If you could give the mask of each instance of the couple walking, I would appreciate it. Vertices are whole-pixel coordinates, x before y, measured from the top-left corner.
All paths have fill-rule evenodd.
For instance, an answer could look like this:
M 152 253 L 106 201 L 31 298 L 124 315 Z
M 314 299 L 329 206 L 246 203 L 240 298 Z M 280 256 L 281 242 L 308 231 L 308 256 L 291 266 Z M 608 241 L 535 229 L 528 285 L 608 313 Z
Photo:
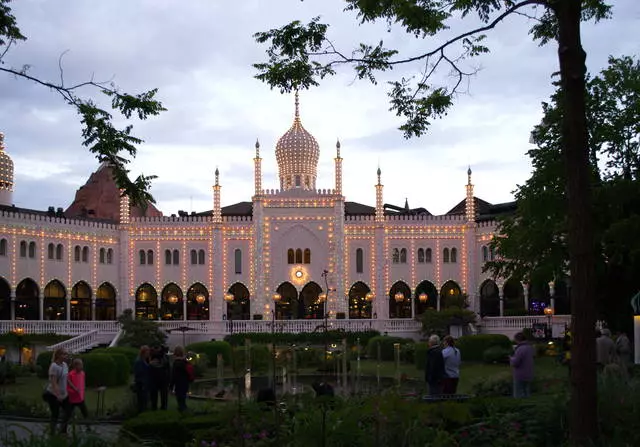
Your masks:
M 442 395 L 451 395 L 456 394 L 459 378 L 459 370 L 461 362 L 461 357 L 459 349 L 455 347 L 455 341 L 453 337 L 449 335 L 445 337 L 441 346 L 439 335 L 431 335 L 428 342 L 429 346 L 425 371 L 425 377 L 429 390 L 429 395 L 433 396 Z

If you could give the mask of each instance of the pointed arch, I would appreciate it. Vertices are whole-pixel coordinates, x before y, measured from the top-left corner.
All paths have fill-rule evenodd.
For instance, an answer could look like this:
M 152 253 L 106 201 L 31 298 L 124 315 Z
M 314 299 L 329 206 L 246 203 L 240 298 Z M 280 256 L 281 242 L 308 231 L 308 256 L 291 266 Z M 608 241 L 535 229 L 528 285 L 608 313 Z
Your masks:
M 0 320 L 11 320 L 11 288 L 7 280 L 1 277 L 0 278 Z
M 432 263 L 432 250 L 431 248 L 427 248 L 425 251 L 425 263 Z
M 303 260 L 304 264 L 310 264 L 311 262 L 311 251 L 309 248 L 305 248 L 304 253 Z
M 84 246 L 82 250 L 82 262 L 84 263 L 88 263 L 89 261 L 89 248 L 88 246 Z
M 523 315 L 527 313 L 524 301 L 524 290 L 521 282 L 519 279 L 512 277 L 506 281 L 503 287 L 504 309 L 505 315 Z
M 295 263 L 298 264 L 302 264 L 303 262 L 303 254 L 301 249 L 299 247 L 295 252 Z
M 96 321 L 110 321 L 116 319 L 116 290 L 109 282 L 105 282 L 100 285 L 96 291 L 95 310 L 95 317 Z
M 112 248 L 108 248 L 107 252 L 106 263 L 108 264 L 112 264 L 113 262 L 113 253 L 114 253 Z M 149 259 L 152 261 L 152 258 Z M 151 261 L 150 264 L 152 263 Z
M 49 243 L 47 249 L 47 257 L 49 260 L 53 260 L 55 256 L 55 246 L 53 243 Z
M 62 260 L 63 258 L 64 248 L 63 244 L 57 244 L 56 248 L 56 252 L 55 254 L 56 260 Z
M 356 273 L 363 273 L 364 268 L 363 263 L 364 265 L 364 253 L 362 248 L 357 248 L 356 251 Z
M 372 302 L 367 300 L 366 296 L 371 290 L 368 285 L 361 281 L 358 281 L 353 284 L 349 290 L 349 319 L 372 319 Z
M 281 296 L 280 301 L 276 302 L 275 306 L 276 314 L 276 319 L 281 320 L 286 320 L 302 318 L 303 310 L 299 302 L 297 289 L 289 282 L 283 282 L 277 287 L 276 292 Z
M 550 306 L 550 291 L 548 282 L 543 279 L 537 278 L 533 278 L 529 286 L 529 292 L 528 296 L 529 306 L 528 313 L 534 315 L 543 315 L 544 309 L 545 307 Z
M 453 263 L 457 263 L 457 248 L 453 247 L 450 252 L 450 262 Z
M 238 248 L 237 247 L 234 251 L 234 260 L 235 274 L 242 274 L 242 250 Z
M 187 292 L 187 320 L 209 320 L 210 316 L 209 307 L 210 300 L 209 299 L 209 293 L 206 287 L 201 283 L 197 282 L 190 286 Z
M 147 251 L 147 264 L 149 265 L 153 265 L 154 263 L 154 251 L 150 249 L 148 250 Z
M 161 293 L 161 306 L 160 317 L 164 320 L 183 320 L 183 293 L 180 287 L 175 283 L 171 282 L 164 287 Z
M 79 263 L 81 260 L 81 247 L 78 245 L 77 244 L 74 248 L 74 262 Z
M 444 248 L 443 251 L 443 263 L 449 263 L 450 259 L 450 253 L 448 248 Z
M 452 280 L 448 280 L 442 285 L 440 292 L 440 309 L 445 309 L 451 306 L 451 302 L 452 300 L 460 297 L 462 293 L 460 286 L 456 282 Z
M 171 250 L 167 249 L 165 249 L 165 265 L 171 265 L 172 263 L 172 257 Z
M 58 280 L 54 279 L 47 284 L 44 289 L 44 296 L 43 309 L 44 311 L 43 320 L 67 320 L 66 303 L 66 295 L 67 295 L 65 286 Z
M 299 299 L 304 311 L 303 318 L 308 319 L 323 319 L 324 315 L 325 303 L 320 300 L 320 296 L 323 292 L 322 288 L 316 283 L 312 281 L 306 284 L 302 289 L 300 293 Z
M 27 242 L 23 240 L 20 243 L 20 256 L 21 258 L 25 258 L 27 255 Z
M 394 264 L 398 264 L 400 261 L 400 252 L 398 248 L 394 248 L 392 251 L 392 263 Z
M 0 256 L 7 256 L 8 250 L 8 243 L 6 238 L 1 238 L 0 241 Z
M 251 315 L 250 302 L 250 293 L 247 287 L 242 282 L 236 282 L 228 289 L 228 293 L 232 294 L 234 297 L 233 301 L 227 303 L 227 320 L 250 320 Z
M 481 250 L 482 252 L 482 261 L 484 262 L 488 262 L 489 260 L 489 256 L 488 247 L 486 246 L 482 246 Z
M 411 318 L 412 314 L 411 309 L 411 288 L 403 281 L 398 281 L 393 284 L 389 292 L 389 318 Z M 401 293 L 403 297 L 402 301 L 396 301 L 396 293 Z
M 190 252 L 190 261 L 191 265 L 197 265 L 198 261 L 198 255 L 196 250 L 195 249 L 191 249 Z
M 71 288 L 70 311 L 70 320 L 91 320 L 91 300 L 92 292 L 90 286 L 84 281 L 79 281 Z
M 40 316 L 39 313 L 39 299 L 40 292 L 37 284 L 32 278 L 25 278 L 17 285 L 16 290 L 15 313 L 15 318 L 19 320 L 39 320 Z
M 200 265 L 204 265 L 205 263 L 205 251 L 204 249 L 200 249 L 199 251 L 198 249 L 198 264 Z
M 406 248 L 402 248 L 400 251 L 400 263 L 403 264 L 407 263 L 407 250 Z
M 154 320 L 158 319 L 158 295 L 156 290 L 150 283 L 143 283 L 137 288 L 135 296 L 135 307 L 136 319 L 143 319 Z
M 173 265 L 179 265 L 180 263 L 180 253 L 178 249 L 174 249 L 172 255 L 172 259 Z
M 425 256 L 424 249 L 422 248 L 418 248 L 417 253 L 417 262 L 420 263 L 424 263 L 425 261 Z
M 99 263 L 101 264 L 105 264 L 106 260 L 106 252 L 105 248 L 101 247 L 99 251 Z
M 500 315 L 499 290 L 497 284 L 491 279 L 487 279 L 482 284 L 480 288 L 480 316 L 483 317 L 485 316 L 492 317 Z M 486 250 L 486 247 L 482 248 Z
M 415 290 L 414 299 L 415 315 L 417 316 L 422 314 L 428 309 L 437 309 L 437 298 L 438 294 L 437 289 L 433 283 L 428 280 L 424 280 L 419 283 Z M 423 293 L 427 295 L 427 299 L 424 303 L 420 299 L 420 295 Z
M 143 250 L 139 250 L 139 264 L 142 265 L 146 265 L 146 252 Z
M 290 248 L 290 249 L 287 250 L 287 263 L 290 264 L 295 264 L 295 254 L 294 250 Z

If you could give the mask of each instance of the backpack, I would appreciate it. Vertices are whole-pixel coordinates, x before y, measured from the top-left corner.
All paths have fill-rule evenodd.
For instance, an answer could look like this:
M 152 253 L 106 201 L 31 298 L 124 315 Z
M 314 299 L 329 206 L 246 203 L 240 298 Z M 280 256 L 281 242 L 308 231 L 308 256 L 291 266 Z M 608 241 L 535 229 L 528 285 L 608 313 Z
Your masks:
M 191 363 L 187 362 L 186 361 L 185 368 L 186 372 L 188 381 L 192 383 L 195 379 L 195 371 L 194 367 Z

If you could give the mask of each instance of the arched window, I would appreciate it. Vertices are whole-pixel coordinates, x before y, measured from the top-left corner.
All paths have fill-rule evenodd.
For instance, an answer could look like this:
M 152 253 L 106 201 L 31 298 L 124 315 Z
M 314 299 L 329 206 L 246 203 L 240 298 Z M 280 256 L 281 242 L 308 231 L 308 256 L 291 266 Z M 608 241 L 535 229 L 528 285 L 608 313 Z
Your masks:
M 494 261 L 495 257 L 495 251 L 493 247 L 491 247 L 490 250 L 490 260 L 493 261 Z
M 35 259 L 36 251 L 36 243 L 32 241 L 32 242 L 29 243 L 28 252 L 28 257 L 33 259 L 34 257 Z
M 109 248 L 107 251 L 107 258 L 106 260 L 107 264 L 112 264 L 113 262 L 113 249 Z
M 287 252 L 287 263 L 290 264 L 294 264 L 295 262 L 295 254 L 293 249 L 288 249 Z
M 204 265 L 205 263 L 205 251 L 204 249 L 200 249 L 198 252 L 198 264 L 200 265 Z
M 419 248 L 417 252 L 417 258 L 418 258 L 417 262 L 420 263 L 424 263 L 424 250 L 423 248 Z
M 235 269 L 235 273 L 237 274 L 241 274 L 242 272 L 242 253 L 240 249 L 235 249 L 234 253 Z
M 432 250 L 431 248 L 427 248 L 425 251 L 425 262 L 427 263 L 431 263 L 432 261 Z
M 363 250 L 362 248 L 358 248 L 357 250 L 356 248 L 356 272 L 359 273 L 363 273 Z
M 448 248 L 444 248 L 443 253 L 443 263 L 449 263 L 449 258 L 450 260 L 449 254 L 449 250 Z
M 146 263 L 146 255 L 144 250 L 140 250 L 139 253 L 139 261 L 140 265 L 145 265 Z
M 487 246 L 482 246 L 482 258 L 484 262 L 487 262 L 488 260 L 488 250 Z
M 7 256 L 7 240 L 3 238 L 4 239 L 0 239 L 0 256 Z
M 48 259 L 52 260 L 54 259 L 55 247 L 53 243 L 49 243 L 48 246 Z
M 309 248 L 306 248 L 304 251 L 304 264 L 310 264 L 311 262 L 311 252 Z
M 178 265 L 180 264 L 179 257 L 179 250 L 175 249 L 173 251 L 173 263 L 174 265 Z
M 62 260 L 63 258 L 63 256 L 64 248 L 62 244 L 58 244 L 56 247 L 56 260 Z
M 171 265 L 172 258 L 171 255 L 171 250 L 167 249 L 165 251 L 165 264 L 167 265 Z
M 26 241 L 21 241 L 20 244 L 20 257 L 26 257 L 27 253 L 27 245 Z
M 148 250 L 147 253 L 147 261 L 148 265 L 153 265 L 154 263 L 154 254 L 153 250 Z
M 81 254 L 81 250 L 80 246 L 75 246 L 74 249 L 74 262 L 80 262 Z
M 457 261 L 457 247 L 456 249 L 455 247 L 451 249 L 450 256 L 450 262 L 452 263 L 456 263 Z
M 89 248 L 88 246 L 84 246 L 82 250 L 82 261 L 83 263 L 87 263 L 88 262 L 89 254 Z
M 396 248 L 394 248 L 392 252 L 392 263 L 396 264 L 400 262 L 400 253 L 398 249 Z
M 99 262 L 100 264 L 104 264 L 105 262 L 105 254 L 106 256 L 105 250 L 104 248 L 100 248 L 99 253 Z
M 190 259 L 191 265 L 196 265 L 198 260 L 197 250 L 193 249 L 190 252 Z
M 295 260 L 296 264 L 302 264 L 303 260 L 303 254 L 302 250 L 298 248 L 295 253 Z
M 407 263 L 407 252 L 406 248 L 402 248 L 400 251 L 400 263 L 405 264 L 403 263 Z
M 301 176 L 297 175 L 295 177 L 295 185 L 296 187 L 300 187 L 301 185 Z

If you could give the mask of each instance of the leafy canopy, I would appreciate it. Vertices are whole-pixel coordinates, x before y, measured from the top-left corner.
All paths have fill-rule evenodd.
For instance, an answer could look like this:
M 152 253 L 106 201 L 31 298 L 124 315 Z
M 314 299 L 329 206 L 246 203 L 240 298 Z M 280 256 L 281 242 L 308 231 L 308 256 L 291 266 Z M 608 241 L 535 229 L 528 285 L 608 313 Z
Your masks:
M 157 322 L 149 320 L 138 320 L 133 318 L 133 313 L 131 309 L 127 309 L 117 318 L 124 333 L 119 340 L 118 346 L 128 346 L 138 348 L 144 345 L 151 346 L 159 346 L 164 344 L 167 338 L 166 333 L 161 330 Z
M 113 124 L 114 116 L 108 111 L 102 108 L 94 101 L 80 96 L 79 91 L 85 88 L 93 88 L 111 99 L 111 108 L 128 121 L 134 116 L 143 121 L 151 116 L 155 116 L 166 110 L 160 101 L 156 99 L 157 88 L 138 94 L 130 94 L 122 91 L 112 82 L 98 82 L 93 79 L 73 85 L 65 85 L 62 63 L 63 53 L 59 60 L 61 78 L 59 83 L 43 80 L 29 74 L 29 65 L 16 68 L 7 66 L 5 60 L 12 46 L 27 39 L 21 32 L 9 5 L 12 0 L 0 0 L 0 72 L 47 87 L 60 94 L 65 102 L 76 109 L 83 126 L 82 132 L 83 144 L 95 155 L 99 162 L 106 162 L 112 167 L 116 184 L 121 189 L 123 194 L 129 197 L 132 205 L 138 205 L 145 208 L 149 202 L 156 203 L 149 190 L 153 176 L 139 175 L 134 181 L 130 180 L 127 165 L 137 152 L 137 146 L 144 141 L 132 134 L 133 125 L 129 124 L 120 129 Z
M 377 84 L 376 73 L 386 72 L 399 65 L 410 65 L 415 68 L 415 74 L 388 82 L 389 109 L 405 119 L 401 128 L 406 138 L 422 135 L 427 131 L 433 119 L 445 115 L 465 84 L 464 80 L 475 74 L 476 70 L 468 70 L 462 65 L 464 61 L 489 51 L 485 43 L 485 34 L 511 15 L 520 14 L 535 18 L 530 34 L 542 45 L 555 40 L 558 34 L 555 0 L 525 0 L 518 2 L 511 0 L 346 0 L 346 10 L 356 12 L 360 23 L 385 21 L 389 29 L 398 27 L 413 37 L 428 42 L 428 38 L 448 29 L 452 22 L 471 15 L 476 15 L 482 25 L 455 36 L 432 48 L 422 49 L 413 54 L 401 54 L 399 50 L 386 47 L 383 40 L 373 43 L 362 43 L 350 51 L 341 50 L 328 36 L 329 25 L 320 22 L 320 17 L 316 17 L 306 24 L 295 21 L 281 27 L 254 34 L 256 42 L 269 45 L 266 51 L 267 61 L 253 64 L 257 71 L 256 78 L 284 93 L 317 86 L 324 77 L 336 74 L 338 67 L 351 66 L 358 78 Z M 599 20 L 609 17 L 611 7 L 601 0 L 582 0 L 582 20 Z M 434 82 L 435 74 L 442 71 L 449 72 L 448 83 Z

